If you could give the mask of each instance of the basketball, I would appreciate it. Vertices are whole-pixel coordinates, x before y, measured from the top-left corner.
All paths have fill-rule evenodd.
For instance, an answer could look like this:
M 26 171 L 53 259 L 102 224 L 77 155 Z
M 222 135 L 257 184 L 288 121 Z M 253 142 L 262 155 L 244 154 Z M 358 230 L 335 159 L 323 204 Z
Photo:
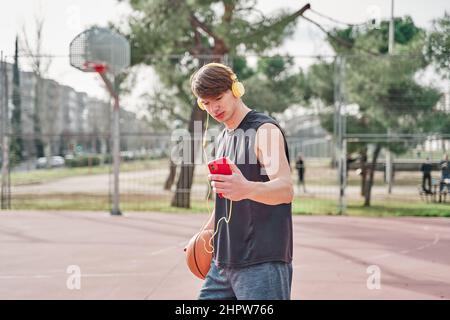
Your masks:
M 213 234 L 213 230 L 203 230 L 192 237 L 187 245 L 184 249 L 186 253 L 186 261 L 189 268 L 192 273 L 200 279 L 204 280 L 206 276 L 209 271 L 212 258 L 212 253 L 213 249 L 210 245 L 209 242 Z

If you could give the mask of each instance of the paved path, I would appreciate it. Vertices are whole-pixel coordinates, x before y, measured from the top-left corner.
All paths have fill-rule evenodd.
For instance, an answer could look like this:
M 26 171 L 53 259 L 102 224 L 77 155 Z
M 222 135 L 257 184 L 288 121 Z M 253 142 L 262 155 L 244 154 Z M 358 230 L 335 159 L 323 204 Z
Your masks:
M 97 174 L 93 175 L 83 175 L 63 178 L 43 183 L 26 185 L 12 186 L 11 191 L 13 195 L 18 195 L 22 194 L 31 195 L 45 195 L 49 194 L 54 195 L 63 194 L 88 194 L 105 195 L 109 194 L 113 178 L 107 174 Z M 170 197 L 173 193 L 163 190 L 163 185 L 167 176 L 168 171 L 164 168 L 159 169 L 129 172 L 122 172 L 120 175 L 120 189 L 122 194 L 132 193 L 135 194 L 150 194 L 156 196 L 165 196 Z M 306 197 L 329 197 L 337 200 L 339 189 L 337 185 L 316 184 L 312 185 L 308 184 Z M 393 188 L 391 197 L 419 200 L 419 196 L 417 186 L 404 186 L 400 185 Z M 207 191 L 206 183 L 203 183 L 200 172 L 205 170 L 197 172 L 197 179 L 192 188 L 192 193 L 198 195 L 205 195 Z M 373 186 L 371 195 L 375 198 L 380 197 L 384 198 L 388 196 L 387 186 Z M 346 191 L 346 197 L 360 199 L 360 186 L 347 186 Z M 295 185 L 294 187 L 297 194 L 304 195 L 303 189 Z

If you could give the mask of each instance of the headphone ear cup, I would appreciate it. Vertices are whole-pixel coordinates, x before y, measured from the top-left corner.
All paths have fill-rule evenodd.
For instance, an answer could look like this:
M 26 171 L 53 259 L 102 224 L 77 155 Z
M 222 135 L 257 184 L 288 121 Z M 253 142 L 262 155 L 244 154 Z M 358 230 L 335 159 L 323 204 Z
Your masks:
M 198 107 L 202 110 L 204 111 L 206 109 L 204 105 L 202 103 L 199 97 L 197 100 Z
M 242 97 L 245 93 L 245 89 L 243 84 L 241 82 L 237 81 L 234 81 L 232 85 L 232 92 L 235 97 L 238 98 Z

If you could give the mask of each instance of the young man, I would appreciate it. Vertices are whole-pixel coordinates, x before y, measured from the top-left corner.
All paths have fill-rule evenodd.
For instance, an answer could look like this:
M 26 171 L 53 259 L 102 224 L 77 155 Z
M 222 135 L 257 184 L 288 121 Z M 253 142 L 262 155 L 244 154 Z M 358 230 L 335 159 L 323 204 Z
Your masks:
M 209 175 L 213 191 L 222 194 L 224 198 L 216 197 L 215 208 L 206 228 L 217 232 L 214 238 L 214 252 L 212 264 L 199 295 L 198 299 L 290 299 L 292 276 L 292 217 L 291 204 L 293 197 L 293 189 L 286 141 L 277 121 L 246 106 L 241 99 L 244 89 L 232 70 L 225 65 L 212 63 L 204 66 L 191 77 L 191 86 L 200 107 L 225 126 L 217 141 L 216 158 L 227 156 L 231 161 L 232 175 Z M 228 216 L 232 201 L 231 217 Z M 228 219 L 229 223 L 224 222 L 224 217 Z

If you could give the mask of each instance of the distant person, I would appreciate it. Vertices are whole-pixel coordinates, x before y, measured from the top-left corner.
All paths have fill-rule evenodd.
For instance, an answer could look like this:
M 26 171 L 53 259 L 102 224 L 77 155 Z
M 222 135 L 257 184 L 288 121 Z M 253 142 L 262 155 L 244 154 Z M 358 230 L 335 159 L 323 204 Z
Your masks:
M 432 193 L 431 188 L 431 177 L 432 165 L 429 157 L 427 157 L 425 162 L 421 165 L 420 171 L 422 172 L 422 189 L 426 194 L 430 194 Z M 426 183 L 428 186 L 428 188 L 426 188 Z
M 450 184 L 447 179 L 450 179 L 450 164 L 448 160 L 448 154 L 445 154 L 444 158 L 440 163 L 441 176 L 440 187 L 440 192 L 442 192 L 445 185 L 446 187 L 447 185 L 447 190 L 449 185 Z
M 298 172 L 298 186 L 303 185 L 303 189 L 306 194 L 307 190 L 306 192 L 305 179 L 305 163 L 303 157 L 301 153 L 300 152 L 297 156 L 296 162 L 295 165 Z
M 347 160 L 346 165 L 346 176 L 348 179 L 348 174 L 350 165 L 357 160 L 358 160 L 358 157 L 352 157 L 351 153 L 350 155 L 349 153 L 347 156 L 346 162 Z

